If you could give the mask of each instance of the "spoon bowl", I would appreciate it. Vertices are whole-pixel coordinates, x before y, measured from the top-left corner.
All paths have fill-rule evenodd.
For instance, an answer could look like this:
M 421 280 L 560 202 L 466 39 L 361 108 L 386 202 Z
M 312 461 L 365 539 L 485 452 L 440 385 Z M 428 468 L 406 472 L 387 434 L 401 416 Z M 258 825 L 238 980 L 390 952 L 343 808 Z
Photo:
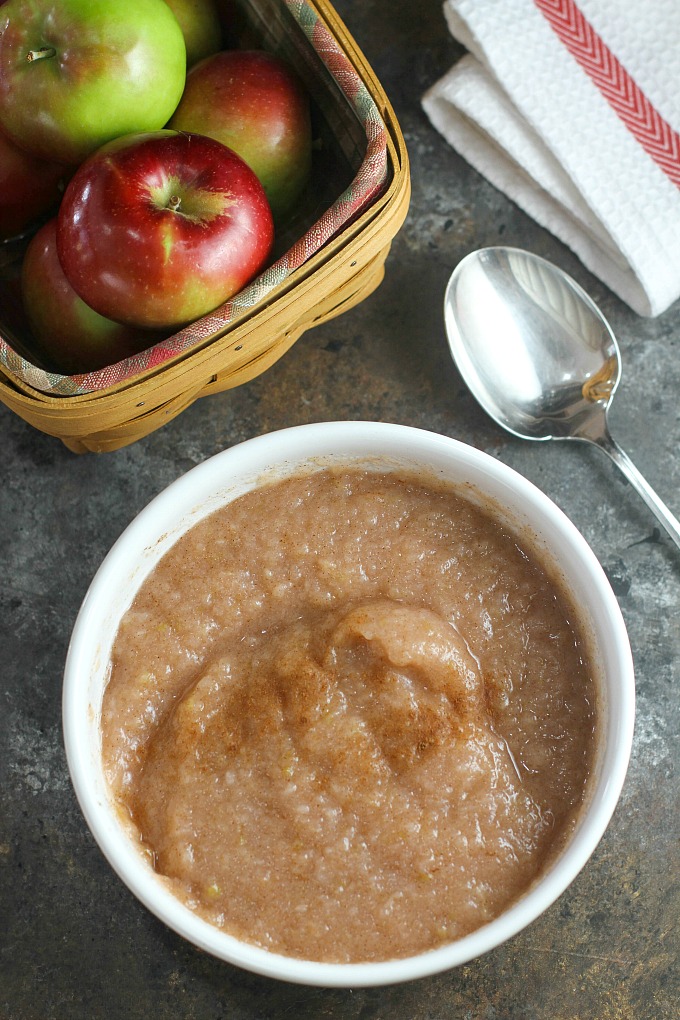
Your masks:
M 444 305 L 445 324 L 452 356 L 464 381 L 478 402 L 497 423 L 516 436 L 530 440 L 573 439 L 592 442 L 605 451 L 637 490 L 673 540 L 680 548 L 680 524 L 610 434 L 607 414 L 621 377 L 621 357 L 614 334 L 596 304 L 576 282 L 555 265 L 529 252 L 509 247 L 489 247 L 472 252 L 459 263 L 448 282 Z

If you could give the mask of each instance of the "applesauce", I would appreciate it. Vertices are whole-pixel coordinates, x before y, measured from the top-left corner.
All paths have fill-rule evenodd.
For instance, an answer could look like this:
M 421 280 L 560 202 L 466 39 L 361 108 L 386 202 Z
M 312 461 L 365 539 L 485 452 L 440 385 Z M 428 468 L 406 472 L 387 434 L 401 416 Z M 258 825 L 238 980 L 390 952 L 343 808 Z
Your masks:
M 511 533 L 494 514 L 445 484 L 414 474 L 372 472 L 349 467 L 312 471 L 248 492 L 195 526 L 174 545 L 145 581 L 118 629 L 102 711 L 102 754 L 109 788 L 154 866 L 176 895 L 202 917 L 240 939 L 286 955 L 330 962 L 376 961 L 412 955 L 459 938 L 494 918 L 526 891 L 570 833 L 584 798 L 596 751 L 598 684 L 583 627 L 568 594 L 537 556 L 528 537 Z

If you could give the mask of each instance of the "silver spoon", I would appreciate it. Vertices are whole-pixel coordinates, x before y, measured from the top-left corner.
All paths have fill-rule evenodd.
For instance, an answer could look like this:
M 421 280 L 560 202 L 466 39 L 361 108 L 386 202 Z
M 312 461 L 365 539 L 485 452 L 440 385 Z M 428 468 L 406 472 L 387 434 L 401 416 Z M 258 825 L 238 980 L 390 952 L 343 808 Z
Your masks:
M 614 334 L 598 308 L 581 287 L 556 266 L 531 253 L 514 248 L 492 247 L 472 252 L 459 263 L 449 279 L 444 304 L 446 328 L 452 356 L 466 384 L 480 404 L 497 423 L 518 437 L 535 440 L 572 439 L 592 442 L 606 452 L 638 492 L 676 544 L 680 547 L 680 524 L 610 434 L 606 416 L 621 375 L 620 353 Z

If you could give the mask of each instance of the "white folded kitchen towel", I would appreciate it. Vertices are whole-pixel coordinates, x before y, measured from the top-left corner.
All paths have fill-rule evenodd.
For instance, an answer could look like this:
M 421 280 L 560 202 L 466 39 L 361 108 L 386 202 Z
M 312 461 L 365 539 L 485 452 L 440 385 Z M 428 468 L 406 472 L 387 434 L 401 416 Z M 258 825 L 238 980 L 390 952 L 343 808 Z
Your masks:
M 433 125 L 472 166 L 572 249 L 585 265 L 640 315 L 661 314 L 680 294 L 680 0 L 445 0 L 444 13 L 451 33 L 470 51 L 423 96 L 423 106 Z

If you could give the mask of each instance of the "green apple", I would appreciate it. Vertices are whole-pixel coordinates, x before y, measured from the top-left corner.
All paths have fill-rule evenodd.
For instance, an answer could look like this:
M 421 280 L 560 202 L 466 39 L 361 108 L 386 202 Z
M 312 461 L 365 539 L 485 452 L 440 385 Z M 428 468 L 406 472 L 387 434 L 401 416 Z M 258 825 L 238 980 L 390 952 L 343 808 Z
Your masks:
M 124 134 L 160 129 L 171 116 L 182 94 L 186 75 L 186 49 L 180 25 L 165 0 L 10 0 L 0 8 L 0 126 L 17 145 L 44 159 L 75 164 L 109 140 Z
M 183 33 L 186 47 L 187 68 L 191 67 L 203 58 L 222 49 L 222 33 L 219 15 L 214 0 L 165 0 L 175 15 Z

